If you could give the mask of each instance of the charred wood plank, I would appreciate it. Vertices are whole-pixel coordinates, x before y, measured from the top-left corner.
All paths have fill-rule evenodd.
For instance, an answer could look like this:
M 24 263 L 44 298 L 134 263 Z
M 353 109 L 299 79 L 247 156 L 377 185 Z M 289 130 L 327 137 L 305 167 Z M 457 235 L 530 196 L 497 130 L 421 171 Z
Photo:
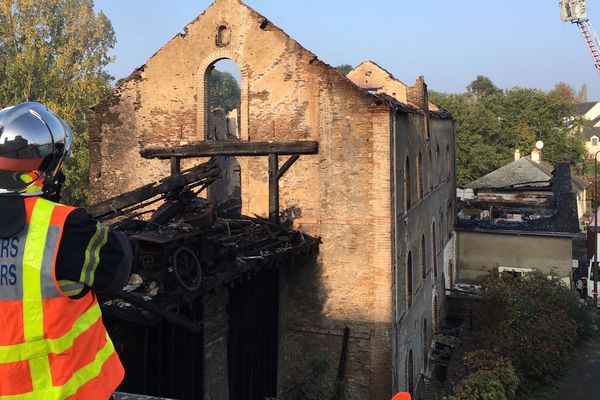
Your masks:
M 189 158 L 219 156 L 268 156 L 269 154 L 282 155 L 287 155 L 318 154 L 318 141 L 312 141 L 269 142 L 252 142 L 230 141 L 226 142 L 212 141 L 203 141 L 193 144 L 169 148 L 161 147 L 148 147 L 140 151 L 141 156 L 145 158 L 171 159 L 172 157 Z
M 346 367 L 348 355 L 348 347 L 350 331 L 349 327 L 346 326 L 343 331 L 342 346 L 338 367 L 335 385 L 334 394 L 332 397 L 332 400 L 340 398 L 341 393 L 343 388 L 343 383 L 345 376 Z
M 126 208 L 134 206 L 154 197 L 163 194 L 180 189 L 188 185 L 196 183 L 200 181 L 208 181 L 220 176 L 221 171 L 215 163 L 208 162 L 200 165 L 139 188 L 112 198 L 93 204 L 86 209 L 94 218 L 101 219 L 111 215 L 117 215 Z
M 170 162 L 171 173 L 172 175 L 180 173 L 181 171 L 180 159 L 177 157 L 171 157 Z
M 125 292 L 121 292 L 118 297 L 127 302 L 135 306 L 149 311 L 161 317 L 174 324 L 182 327 L 188 330 L 188 331 L 196 333 L 201 331 L 203 323 L 202 321 L 193 321 L 175 312 L 169 311 L 155 302 L 146 300 L 141 296 L 136 294 Z
M 269 166 L 268 174 L 269 180 L 269 218 L 271 222 L 275 223 L 279 223 L 279 188 L 278 179 L 277 175 L 279 170 L 278 163 L 278 156 L 275 154 L 268 154 Z
M 280 179 L 299 158 L 300 156 L 296 154 L 290 157 L 281 167 L 278 171 L 277 174 L 277 179 Z

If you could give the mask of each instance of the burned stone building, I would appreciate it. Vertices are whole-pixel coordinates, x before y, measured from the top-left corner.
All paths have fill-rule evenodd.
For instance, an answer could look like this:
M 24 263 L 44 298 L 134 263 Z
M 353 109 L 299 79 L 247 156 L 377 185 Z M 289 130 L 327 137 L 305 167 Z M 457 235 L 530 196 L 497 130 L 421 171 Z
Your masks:
M 140 150 L 151 146 L 174 147 L 210 139 L 207 79 L 215 63 L 226 58 L 235 62 L 241 71 L 241 89 L 238 125 L 239 140 L 249 142 L 318 140 L 319 155 L 301 157 L 280 182 L 280 204 L 284 214 L 293 219 L 294 228 L 322 239 L 318 260 L 281 271 L 279 278 L 279 331 L 277 391 L 281 393 L 310 369 L 313 361 L 323 359 L 328 367 L 324 379 L 333 391 L 341 358 L 346 359 L 342 379 L 349 399 L 386 399 L 396 390 L 415 390 L 421 373 L 427 369 L 427 352 L 443 311 L 445 248 L 451 239 L 454 216 L 454 125 L 450 115 L 428 102 L 427 87 L 422 77 L 409 87 L 372 62 L 364 62 L 346 77 L 316 57 L 267 19 L 238 0 L 217 0 L 116 88 L 112 94 L 95 107 L 90 116 L 91 200 L 97 201 L 153 181 L 169 173 L 169 162 L 140 158 Z M 237 157 L 242 214 L 267 216 L 269 199 L 267 158 L 263 157 Z M 236 398 L 227 387 L 227 365 L 214 365 L 220 358 L 204 361 L 205 368 L 215 370 L 205 376 L 205 398 Z M 187 160 L 192 166 L 201 160 Z
M 579 235 L 577 212 L 576 192 L 587 186 L 586 182 L 571 174 L 569 162 L 558 162 L 546 175 L 547 167 L 539 165 L 539 160 L 528 156 L 514 161 L 468 184 L 473 193 L 459 203 L 456 227 L 456 253 L 458 277 L 461 282 L 478 283 L 493 270 L 519 272 L 526 272 L 534 269 L 563 278 L 569 283 L 573 261 L 573 239 Z

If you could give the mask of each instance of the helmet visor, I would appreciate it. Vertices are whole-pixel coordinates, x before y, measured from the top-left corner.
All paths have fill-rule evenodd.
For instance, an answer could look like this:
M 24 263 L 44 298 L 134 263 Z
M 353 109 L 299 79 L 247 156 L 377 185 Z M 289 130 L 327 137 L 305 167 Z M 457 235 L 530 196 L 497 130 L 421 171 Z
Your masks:
M 0 129 L 0 188 L 10 191 L 14 191 L 19 192 L 24 190 L 34 182 L 37 178 L 37 174 L 31 174 L 37 171 L 43 171 L 45 166 L 51 162 L 54 154 L 54 144 L 48 134 L 43 137 L 35 137 L 36 130 L 26 127 L 28 121 L 24 120 L 18 126 L 18 130 L 12 129 L 10 130 Z

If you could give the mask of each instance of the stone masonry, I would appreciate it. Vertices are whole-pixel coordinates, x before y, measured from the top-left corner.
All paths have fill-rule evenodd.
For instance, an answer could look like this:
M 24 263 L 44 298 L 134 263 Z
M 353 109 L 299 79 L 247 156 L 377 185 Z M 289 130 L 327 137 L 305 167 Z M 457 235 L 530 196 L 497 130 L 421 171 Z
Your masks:
M 267 19 L 238 0 L 217 0 L 116 88 L 112 94 L 95 107 L 90 116 L 92 202 L 104 199 L 164 177 L 170 172 L 168 162 L 143 160 L 138 151 L 147 146 L 176 146 L 206 139 L 207 125 L 206 77 L 214 63 L 225 58 L 236 62 L 241 72 L 240 141 L 318 140 L 319 155 L 301 157 L 280 182 L 280 209 L 294 210 L 294 227 L 323 239 L 317 263 L 289 268 L 281 275 L 280 298 L 279 392 L 283 391 L 309 369 L 313 360 L 324 359 L 329 367 L 325 378 L 332 387 L 341 353 L 343 327 L 351 329 L 345 378 L 347 399 L 389 399 L 393 391 L 416 387 L 420 372 L 427 368 L 425 355 L 443 304 L 443 248 L 450 238 L 451 224 L 447 223 L 453 217 L 454 163 L 454 132 L 451 118 L 428 101 L 426 84 L 420 77 L 414 87 L 408 87 L 372 62 L 364 63 L 347 77 L 317 58 Z M 267 157 L 240 157 L 242 213 L 268 215 Z M 407 193 L 411 198 L 405 208 Z

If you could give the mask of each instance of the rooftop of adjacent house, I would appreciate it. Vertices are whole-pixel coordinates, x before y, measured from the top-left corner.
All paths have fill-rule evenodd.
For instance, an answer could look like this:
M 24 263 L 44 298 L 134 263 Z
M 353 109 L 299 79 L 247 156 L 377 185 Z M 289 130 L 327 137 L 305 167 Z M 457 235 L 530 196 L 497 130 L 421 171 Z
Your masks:
M 456 226 L 458 230 L 516 234 L 544 235 L 574 237 L 579 231 L 575 194 L 573 189 L 574 181 L 571 176 L 569 163 L 565 161 L 557 163 L 554 169 L 548 164 L 537 167 L 536 163 L 524 157 L 496 171 L 493 177 L 485 180 L 488 185 L 478 186 L 476 198 L 466 200 L 460 207 Z M 511 174 L 515 174 L 522 180 L 534 179 L 531 181 L 521 182 L 511 179 Z M 547 181 L 536 180 L 546 175 L 548 169 L 552 178 Z
M 347 77 L 357 86 L 371 94 L 375 95 L 388 102 L 390 106 L 395 107 L 401 111 L 407 112 L 420 110 L 422 105 L 416 103 L 409 98 L 408 92 L 416 87 L 409 86 L 397 78 L 384 68 L 371 60 L 365 60 L 348 73 Z M 451 114 L 430 101 L 427 101 L 427 108 L 431 116 L 441 118 L 451 118 Z M 419 79 L 424 83 L 424 77 L 420 77 L 415 85 L 419 85 Z
M 577 115 L 584 115 L 590 110 L 599 102 L 595 101 L 591 102 L 579 103 L 575 104 L 576 114 Z
M 550 183 L 554 167 L 549 163 L 542 161 L 538 162 L 532 161 L 531 156 L 526 156 L 512 162 L 486 175 L 467 184 L 465 188 L 480 189 L 488 188 L 503 189 L 531 187 L 547 187 Z M 576 192 L 582 191 L 589 186 L 589 182 L 572 174 L 571 179 L 572 188 Z
M 592 140 L 590 139 L 594 136 L 600 138 L 600 127 L 586 126 L 585 125 L 582 132 L 586 140 L 587 141 Z

